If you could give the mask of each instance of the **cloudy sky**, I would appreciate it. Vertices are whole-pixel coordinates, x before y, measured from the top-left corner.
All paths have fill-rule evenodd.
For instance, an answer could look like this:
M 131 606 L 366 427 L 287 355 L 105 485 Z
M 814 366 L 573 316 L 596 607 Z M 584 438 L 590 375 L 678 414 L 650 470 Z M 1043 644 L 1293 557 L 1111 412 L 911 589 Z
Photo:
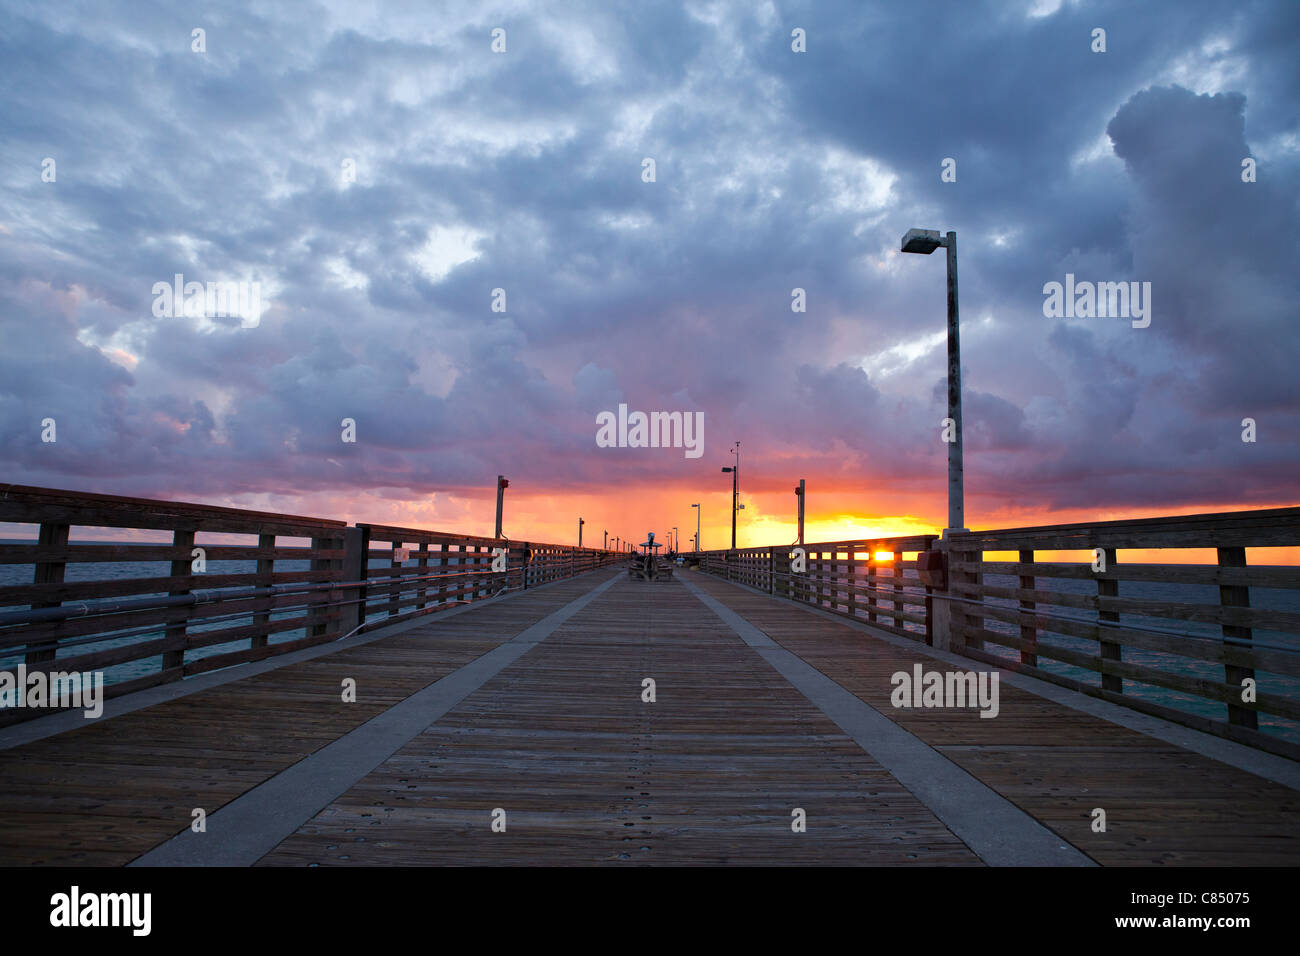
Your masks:
M 808 479 L 811 539 L 943 527 L 946 514 L 944 259 L 899 253 L 907 228 L 955 229 L 959 235 L 968 527 L 1296 504 L 1300 470 L 1300 234 L 1300 3 L 1010 0 L 993 3 L 321 3 L 5 2 L 0 18 L 0 480 L 490 534 L 496 475 L 510 477 L 506 530 L 512 537 L 570 541 L 580 514 L 593 537 L 693 528 L 692 502 L 703 503 L 705 547 L 724 545 L 732 443 L 741 441 L 742 544 L 793 538 L 794 483 Z M 681 448 L 598 448 L 596 416 L 623 403 L 632 410 L 704 413 L 704 455 L 690 459 Z M 1045 317 L 1045 283 L 1076 281 L 1151 283 L 1150 320 Z M 161 314 L 155 288 L 180 273 L 188 283 L 258 282 L 261 316 Z M 1243 418 L 1254 419 L 1257 441 L 1243 442 Z

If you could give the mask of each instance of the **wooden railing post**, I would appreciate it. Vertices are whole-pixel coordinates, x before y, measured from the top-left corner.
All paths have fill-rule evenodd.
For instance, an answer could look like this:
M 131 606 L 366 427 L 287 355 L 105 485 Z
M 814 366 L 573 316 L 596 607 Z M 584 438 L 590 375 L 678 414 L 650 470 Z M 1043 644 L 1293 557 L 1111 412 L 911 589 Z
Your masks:
M 428 541 L 421 541 L 418 550 L 418 574 L 421 579 L 427 578 L 428 572 Z M 427 604 L 427 598 L 428 584 L 427 580 L 421 580 L 417 593 L 417 601 L 416 610 L 423 610 Z
M 892 621 L 893 625 L 900 628 L 904 628 L 906 623 L 900 616 L 904 611 L 903 594 L 904 590 L 903 575 L 903 555 L 901 551 L 894 550 L 893 555 L 892 569 L 893 581 L 893 589 L 895 596 L 893 604 L 896 614 Z
M 1031 648 L 1036 648 L 1037 643 L 1038 631 L 1036 624 L 1031 623 L 1027 624 L 1022 622 L 1020 626 L 1020 637 L 1029 644 Z M 1021 664 L 1037 666 L 1038 660 L 1036 651 L 1028 649 L 1022 649 L 1020 653 Z M 1026 590 L 1035 590 L 1035 576 L 1021 574 L 1019 578 L 1019 588 Z M 1035 551 L 1022 549 L 1018 553 L 1018 559 L 1021 564 L 1033 564 Z M 1036 601 L 1020 599 L 1018 608 L 1031 614 L 1036 610 Z
M 874 624 L 877 620 L 876 609 L 878 605 L 878 596 L 876 590 L 878 586 L 878 576 L 876 552 L 874 542 L 869 542 L 867 574 L 868 599 L 867 606 L 867 621 Z
M 1119 661 L 1122 659 L 1122 644 L 1101 640 L 1099 642 L 1101 660 Z M 1117 597 L 1119 589 L 1118 579 L 1102 578 L 1097 581 L 1097 597 Z M 1103 690 L 1119 693 L 1123 693 L 1123 678 L 1118 675 L 1102 673 L 1101 684 Z M 1107 573 L 1112 573 L 1117 561 L 1117 551 L 1113 547 L 1103 550 Z M 1120 616 L 1117 612 L 1107 612 L 1099 610 L 1098 619 L 1105 622 L 1118 623 Z M 1103 627 L 1099 632 L 1099 639 L 1104 632 Z
M 69 525 L 57 523 L 42 523 L 39 528 L 38 541 L 38 549 L 60 549 L 68 547 Z M 66 564 L 62 561 L 39 561 L 35 563 L 33 583 L 37 585 L 64 583 Z M 28 651 L 24 658 L 29 667 L 56 659 L 56 648 L 45 650 Z M 34 601 L 30 604 L 33 609 L 41 608 L 58 607 L 62 601 Z
M 858 601 L 857 586 L 857 570 L 858 564 L 856 547 L 851 545 L 848 552 L 847 579 L 848 586 L 847 603 L 847 614 L 852 619 L 856 619 L 856 610 Z
M 436 600 L 439 605 L 445 604 L 448 598 L 447 578 L 449 563 L 449 552 L 452 545 L 444 541 L 439 544 L 438 568 L 439 572 L 438 589 Z
M 934 619 L 933 594 L 933 588 L 927 585 L 924 589 L 925 594 L 924 605 L 924 614 L 925 620 L 924 627 L 925 643 L 930 646 L 934 646 Z
M 257 602 L 262 609 L 253 614 L 253 624 L 260 630 L 250 638 L 250 648 L 259 648 L 268 645 L 271 600 L 269 597 Z M 256 565 L 255 585 L 259 587 L 269 587 L 273 582 L 275 559 L 258 557 Z M 276 542 L 276 534 L 258 534 L 258 551 L 274 550 Z
M 165 648 L 160 666 L 163 672 L 174 671 L 174 676 L 167 679 L 172 680 L 181 678 L 186 647 L 188 620 L 190 616 L 189 609 L 180 609 L 176 616 L 169 615 L 170 622 L 165 631 Z M 170 572 L 172 577 L 192 575 L 192 552 L 195 541 L 195 530 L 177 530 L 173 531 L 173 547 L 181 551 L 183 555 L 173 558 Z M 191 594 L 191 588 L 187 588 L 169 591 L 169 596 L 181 596 Z
M 1249 587 L 1237 585 L 1220 585 L 1220 603 L 1222 607 L 1250 607 Z M 1253 643 L 1253 628 L 1226 624 L 1221 625 L 1224 643 L 1231 646 L 1248 647 Z M 1233 725 L 1254 729 L 1258 729 L 1258 716 L 1256 710 L 1229 703 L 1228 708 L 1228 722 Z M 1245 568 L 1247 565 L 1245 547 L 1217 548 L 1218 565 L 1222 568 Z M 1225 680 L 1239 695 L 1244 681 L 1255 677 L 1255 669 L 1225 664 Z
M 400 599 L 402 586 L 401 579 L 397 572 L 402 566 L 403 562 L 397 560 L 396 555 L 398 550 L 404 547 L 405 542 L 399 541 L 392 541 L 393 555 L 390 559 L 388 578 L 393 579 L 388 588 L 389 596 L 387 612 L 390 617 L 398 615 L 400 611 Z
M 310 561 L 310 571 L 329 570 L 333 562 L 329 559 L 321 558 L 314 556 L 321 551 L 343 546 L 341 540 L 333 537 L 311 537 L 311 546 L 313 556 Z M 308 612 L 307 633 L 309 637 L 324 636 L 328 631 L 329 624 L 323 615 L 327 613 L 323 604 L 314 603 Z
M 366 576 L 368 537 L 364 529 L 357 527 L 350 527 L 344 530 L 343 544 L 344 556 L 342 563 L 342 573 L 344 581 L 362 581 Z M 342 600 L 346 602 L 341 609 L 342 614 L 340 628 L 343 634 L 350 633 L 364 623 L 364 587 L 350 587 L 341 591 Z

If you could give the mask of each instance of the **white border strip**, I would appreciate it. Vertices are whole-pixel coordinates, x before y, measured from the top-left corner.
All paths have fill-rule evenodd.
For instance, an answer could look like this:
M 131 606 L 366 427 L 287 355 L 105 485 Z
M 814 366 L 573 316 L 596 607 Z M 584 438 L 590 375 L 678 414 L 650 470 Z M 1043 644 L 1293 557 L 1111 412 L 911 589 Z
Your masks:
M 1300 764 L 1283 756 L 1262 751 L 1228 739 L 1209 734 L 1102 699 L 1089 696 L 1056 684 L 1010 670 L 999 669 L 1000 682 L 1052 701 L 1073 710 L 1090 715 L 1245 771 L 1295 790 L 1300 790 Z M 776 597 L 756 588 L 709 574 L 710 579 L 777 601 L 781 605 L 817 615 L 915 653 L 967 669 L 976 664 L 992 667 L 974 659 L 874 628 L 868 624 L 822 609 Z
M 127 865 L 132 866 L 251 866 L 468 696 L 525 654 L 619 580 L 621 576 L 613 576 L 484 655 L 421 690 L 220 808 L 207 818 L 207 833 L 195 833 L 188 828 Z
M 987 864 L 998 866 L 1095 866 L 1093 860 L 953 762 L 772 639 L 748 621 L 683 577 L 685 586 L 762 657 L 938 817 L 960 839 Z

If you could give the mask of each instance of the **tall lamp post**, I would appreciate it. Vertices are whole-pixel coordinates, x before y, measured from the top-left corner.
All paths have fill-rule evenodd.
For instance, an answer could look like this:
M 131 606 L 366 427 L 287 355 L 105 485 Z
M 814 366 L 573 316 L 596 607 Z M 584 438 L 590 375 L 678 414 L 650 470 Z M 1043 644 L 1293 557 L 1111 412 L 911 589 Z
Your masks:
M 907 231 L 902 240 L 901 252 L 928 255 L 938 248 L 943 246 L 947 252 L 948 416 L 953 422 L 953 441 L 948 443 L 948 526 L 944 533 L 945 539 L 949 532 L 966 530 L 964 524 L 964 506 L 959 329 L 957 265 L 957 239 L 955 231 L 949 231 L 942 237 L 938 230 L 913 229 Z
M 736 549 L 736 533 L 738 490 L 739 458 L 739 451 L 740 443 L 738 440 L 732 450 L 736 458 L 735 467 L 725 466 L 720 469 L 724 473 L 733 473 L 732 517 L 731 550 Z
M 699 503 L 694 503 L 690 506 L 697 510 L 697 532 L 695 536 L 695 551 L 700 551 L 700 517 L 702 509 Z
M 580 517 L 578 523 L 578 548 L 582 548 L 582 530 L 585 523 L 584 519 Z

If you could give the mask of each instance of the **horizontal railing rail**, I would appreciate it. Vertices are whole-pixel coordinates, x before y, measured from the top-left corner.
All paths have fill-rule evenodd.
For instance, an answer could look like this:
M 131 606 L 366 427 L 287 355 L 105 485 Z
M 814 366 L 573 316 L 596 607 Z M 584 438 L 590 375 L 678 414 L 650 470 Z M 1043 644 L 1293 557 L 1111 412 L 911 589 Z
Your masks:
M 1300 549 L 1300 507 L 951 533 L 942 543 L 931 537 L 806 545 L 807 571 L 791 573 L 793 546 L 702 552 L 702 569 L 780 596 L 840 614 L 907 637 L 936 644 L 976 660 L 1027 674 L 1213 734 L 1300 759 L 1300 567 L 1269 562 L 1267 550 L 1248 563 L 1249 549 Z M 945 552 L 947 587 L 942 592 L 925 587 L 904 552 L 933 549 Z M 1083 552 L 1077 560 L 1044 559 L 1052 552 Z M 1142 563 L 1121 553 L 1141 551 Z M 868 554 L 891 559 L 865 561 Z M 1216 563 L 1203 563 L 1206 551 Z
M 1224 737 L 1300 759 L 1300 567 L 1248 562 L 1248 549 L 1300 548 L 1300 507 L 955 533 L 948 539 L 952 651 L 1027 674 Z M 1080 561 L 1041 560 L 1043 552 L 1085 552 Z M 1141 551 L 1160 560 L 1150 563 L 1121 560 L 1123 551 Z M 1017 560 L 985 560 L 987 554 L 1011 553 Z M 1216 563 L 1208 565 L 1198 554 L 1209 551 Z
M 623 557 L 613 552 L 369 524 L 350 526 L 341 521 L 212 506 L 0 484 L 0 538 L 11 539 L 0 545 L 0 671 L 59 673 L 104 671 L 107 697 L 336 640 L 357 632 L 615 564 Z M 0 700 L 0 725 L 40 715 Z M 111 534 L 163 537 L 167 540 L 77 541 Z M 33 524 L 38 532 L 34 540 L 19 539 Z

